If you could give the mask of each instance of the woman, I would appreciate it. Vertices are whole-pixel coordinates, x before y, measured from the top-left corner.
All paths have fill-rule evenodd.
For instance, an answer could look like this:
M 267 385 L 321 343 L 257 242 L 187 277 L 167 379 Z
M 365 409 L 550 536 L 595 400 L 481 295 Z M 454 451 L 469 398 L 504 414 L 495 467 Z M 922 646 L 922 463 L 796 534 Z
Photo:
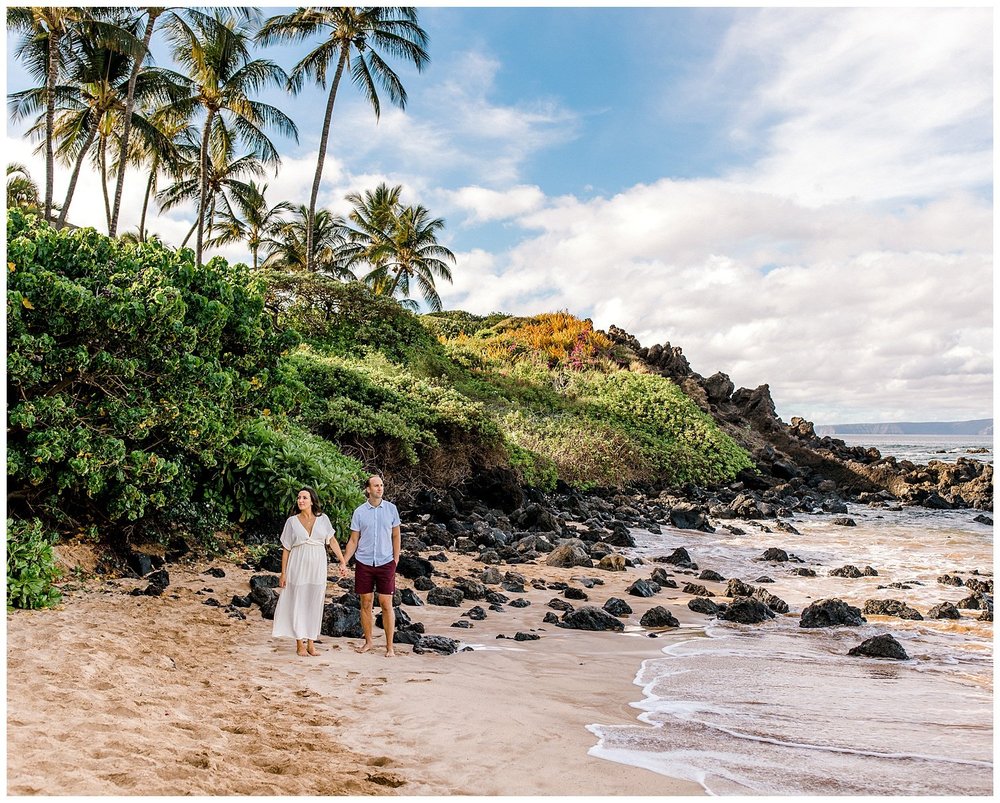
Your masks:
M 325 546 L 329 542 L 340 564 L 341 577 L 347 576 L 347 566 L 330 519 L 321 511 L 315 490 L 304 486 L 298 493 L 295 507 L 286 522 L 280 539 L 283 549 L 279 587 L 284 589 L 280 595 L 274 613 L 272 636 L 296 638 L 296 654 L 317 656 L 313 640 L 318 637 L 321 628 L 327 579 L 327 557 Z

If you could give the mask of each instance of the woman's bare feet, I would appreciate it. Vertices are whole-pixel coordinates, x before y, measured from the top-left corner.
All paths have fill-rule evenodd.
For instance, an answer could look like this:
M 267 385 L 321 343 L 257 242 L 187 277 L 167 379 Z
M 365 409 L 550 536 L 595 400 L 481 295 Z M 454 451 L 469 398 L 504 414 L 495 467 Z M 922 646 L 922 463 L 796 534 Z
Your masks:
M 302 641 L 296 640 L 296 651 L 297 655 L 301 656 L 305 656 L 308 654 L 305 646 Z
M 311 656 L 318 656 L 319 654 L 317 650 L 315 649 L 313 641 L 309 640 L 307 648 L 307 654 Z

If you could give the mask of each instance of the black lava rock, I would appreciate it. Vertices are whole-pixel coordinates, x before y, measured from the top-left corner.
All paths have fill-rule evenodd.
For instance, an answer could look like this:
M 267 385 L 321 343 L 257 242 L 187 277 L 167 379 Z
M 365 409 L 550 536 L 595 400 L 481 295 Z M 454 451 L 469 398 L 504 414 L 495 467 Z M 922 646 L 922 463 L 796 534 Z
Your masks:
M 419 639 L 413 647 L 413 652 L 419 654 L 433 653 L 445 655 L 449 655 L 455 653 L 458 649 L 458 641 L 447 637 L 435 635 L 425 635 Z
M 961 613 L 955 605 L 949 602 L 944 602 L 931 608 L 927 614 L 927 619 L 949 619 L 956 620 L 961 619 Z
M 633 582 L 626 590 L 627 593 L 634 596 L 646 598 L 651 597 L 660 591 L 660 585 L 646 580 L 640 579 Z
M 680 626 L 678 620 L 674 617 L 672 613 L 662 606 L 655 606 L 644 613 L 640 620 L 640 625 L 649 628 L 664 628 L 668 627 L 675 628 Z
M 862 610 L 863 614 L 867 615 L 888 616 L 911 620 L 922 620 L 923 618 L 919 612 L 900 601 L 893 599 L 880 600 L 870 599 L 865 602 Z
M 719 610 L 719 606 L 708 598 L 702 597 L 694 597 L 688 601 L 687 605 L 689 609 L 695 612 L 709 615 L 713 615 L 717 614 Z
M 769 607 L 759 600 L 748 597 L 737 596 L 724 608 L 720 608 L 717 615 L 719 619 L 745 624 L 755 624 L 763 622 L 775 617 L 774 613 Z
M 427 602 L 429 604 L 447 607 L 458 607 L 464 601 L 465 597 L 462 591 L 457 588 L 439 587 L 435 586 L 427 593 Z
M 616 618 L 602 609 L 595 606 L 584 606 L 579 609 L 566 613 L 562 620 L 557 623 L 558 627 L 595 631 L 624 631 L 624 625 Z
M 799 626 L 803 628 L 814 628 L 838 626 L 858 626 L 867 621 L 863 616 L 861 610 L 848 604 L 837 598 L 819 600 L 805 608 L 801 614 Z
M 888 634 L 882 634 L 863 641 L 860 645 L 849 650 L 848 655 L 855 656 L 893 659 L 898 660 L 907 660 L 909 657 L 900 643 L 892 636 Z
M 622 599 L 615 597 L 611 597 L 603 604 L 603 609 L 615 616 L 619 617 L 626 616 L 632 613 L 633 609 Z

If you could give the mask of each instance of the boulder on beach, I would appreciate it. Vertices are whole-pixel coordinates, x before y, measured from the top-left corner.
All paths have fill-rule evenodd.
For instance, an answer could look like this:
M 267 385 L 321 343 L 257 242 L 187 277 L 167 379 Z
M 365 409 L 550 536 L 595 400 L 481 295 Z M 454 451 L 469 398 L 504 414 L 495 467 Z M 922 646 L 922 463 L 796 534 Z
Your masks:
M 547 566 L 562 568 L 571 568 L 579 566 L 593 567 L 593 563 L 583 542 L 578 539 L 569 539 L 552 549 L 546 558 L 545 562 Z
M 756 599 L 764 603 L 769 608 L 776 613 L 788 613 L 789 607 L 785 601 L 763 588 L 755 588 L 751 596 Z
M 763 554 L 755 559 L 758 561 L 781 562 L 787 562 L 789 559 L 788 553 L 784 550 L 776 547 L 770 547 Z
M 957 620 L 961 619 L 961 614 L 958 608 L 953 604 L 949 602 L 943 602 L 931 608 L 927 613 L 927 619 L 946 619 Z
M 625 589 L 627 593 L 634 596 L 647 598 L 652 596 L 659 592 L 660 588 L 659 584 L 643 579 L 638 579 Z
M 448 607 L 458 607 L 464 601 L 465 597 L 461 589 L 438 586 L 434 586 L 427 594 L 427 600 L 428 604 Z
M 669 522 L 678 529 L 692 529 L 715 532 L 709 524 L 708 519 L 704 511 L 695 505 L 688 503 L 681 503 L 671 508 L 669 515 Z
M 863 616 L 861 610 L 844 602 L 838 598 L 832 598 L 818 601 L 810 605 L 803 610 L 800 618 L 799 627 L 804 628 L 815 628 L 839 626 L 859 626 L 867 621 Z
M 419 654 L 433 653 L 447 655 L 455 653 L 458 649 L 458 641 L 447 637 L 435 635 L 424 635 L 413 645 L 413 652 Z
M 433 573 L 433 564 L 427 559 L 414 555 L 403 554 L 400 558 L 397 564 L 396 571 L 399 575 L 411 580 L 421 576 L 425 576 L 430 577 Z
M 334 602 L 326 604 L 324 608 L 321 630 L 322 635 L 337 637 L 363 638 L 364 634 L 362 629 L 359 609 Z
M 577 600 L 588 600 L 589 598 L 585 591 L 582 589 L 574 587 L 568 587 L 564 592 L 564 596 L 566 599 Z
M 718 611 L 718 619 L 744 624 L 757 624 L 776 617 L 774 612 L 765 604 L 759 600 L 742 596 L 734 598 L 725 608 Z
M 625 556 L 616 553 L 606 555 L 599 560 L 597 568 L 607 571 L 613 571 L 618 572 L 625 571 L 626 567 Z
M 649 628 L 675 628 L 680 626 L 679 622 L 669 610 L 662 606 L 655 606 L 644 613 L 640 620 L 640 625 Z
M 422 606 L 423 603 L 414 591 L 408 588 L 401 589 L 401 603 L 410 606 Z
M 751 597 L 755 591 L 754 587 L 737 578 L 733 578 L 728 581 L 727 587 L 723 596 L 730 597 L 744 596 Z
M 726 578 L 713 570 L 707 569 L 702 571 L 698 578 L 700 580 L 718 582 L 725 582 Z
M 619 617 L 626 616 L 632 613 L 633 609 L 622 599 L 615 597 L 611 597 L 603 605 L 604 610 L 613 615 Z
M 891 599 L 882 600 L 868 599 L 864 604 L 862 611 L 865 615 L 887 616 L 910 620 L 922 620 L 923 616 L 917 611 L 899 600 Z
M 677 547 L 670 555 L 660 557 L 653 559 L 657 562 L 662 562 L 669 563 L 683 568 L 698 569 L 697 564 L 692 561 L 690 555 L 684 547 Z
M 564 628 L 597 631 L 624 631 L 623 623 L 603 609 L 593 606 L 584 606 L 576 610 L 566 613 L 557 626 Z
M 853 527 L 857 526 L 855 520 L 849 517 L 838 517 L 834 519 L 830 522 L 834 525 L 840 526 Z
M 692 583 L 686 583 L 681 590 L 685 593 L 705 597 L 712 597 L 716 595 L 710 591 L 703 585 Z
M 694 612 L 710 615 L 716 615 L 719 611 L 721 607 L 709 599 L 704 597 L 694 597 L 687 602 L 687 607 Z
M 956 586 L 961 586 L 965 584 L 962 578 L 958 576 L 954 576 L 947 574 L 938 577 L 937 582 L 941 584 Z
M 865 640 L 859 645 L 849 650 L 848 655 L 855 656 L 892 659 L 897 660 L 907 660 L 909 657 L 900 643 L 891 634 L 881 634 Z

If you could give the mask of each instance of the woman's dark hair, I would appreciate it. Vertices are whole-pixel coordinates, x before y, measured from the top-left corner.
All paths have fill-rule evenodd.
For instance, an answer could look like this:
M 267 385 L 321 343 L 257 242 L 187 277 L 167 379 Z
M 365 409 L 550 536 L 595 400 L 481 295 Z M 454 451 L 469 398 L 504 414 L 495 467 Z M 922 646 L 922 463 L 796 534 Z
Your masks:
M 297 515 L 299 511 L 297 504 L 297 498 L 299 493 L 306 490 L 310 495 L 313 514 L 318 517 L 323 513 L 319 503 L 318 497 L 315 490 L 307 486 L 302 486 L 296 494 L 296 502 L 293 503 L 291 513 L 290 515 Z

